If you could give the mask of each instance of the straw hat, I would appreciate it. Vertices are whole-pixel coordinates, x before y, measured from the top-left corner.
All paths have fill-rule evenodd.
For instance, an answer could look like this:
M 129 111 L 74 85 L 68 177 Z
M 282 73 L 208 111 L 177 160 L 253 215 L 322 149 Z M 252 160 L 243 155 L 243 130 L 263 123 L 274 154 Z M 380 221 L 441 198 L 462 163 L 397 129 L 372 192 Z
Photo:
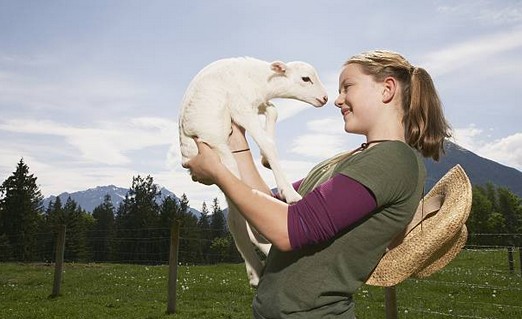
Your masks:
M 366 283 L 370 285 L 387 287 L 395 285 L 409 277 L 424 278 L 443 268 L 458 254 L 465 244 L 467 239 L 467 229 L 465 223 L 471 210 L 472 190 L 470 182 L 466 174 L 460 165 L 456 165 L 443 176 L 421 201 L 412 221 L 406 228 L 404 232 L 395 239 L 370 276 Z

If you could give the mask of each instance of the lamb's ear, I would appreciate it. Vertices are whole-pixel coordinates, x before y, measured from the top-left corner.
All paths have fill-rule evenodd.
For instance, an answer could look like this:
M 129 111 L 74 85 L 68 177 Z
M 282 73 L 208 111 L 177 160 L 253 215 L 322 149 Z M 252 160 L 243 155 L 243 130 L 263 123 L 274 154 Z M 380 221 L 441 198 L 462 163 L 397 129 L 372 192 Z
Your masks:
M 284 62 L 279 61 L 275 61 L 271 63 L 271 70 L 281 75 L 283 75 L 284 74 L 286 70 L 286 66 Z

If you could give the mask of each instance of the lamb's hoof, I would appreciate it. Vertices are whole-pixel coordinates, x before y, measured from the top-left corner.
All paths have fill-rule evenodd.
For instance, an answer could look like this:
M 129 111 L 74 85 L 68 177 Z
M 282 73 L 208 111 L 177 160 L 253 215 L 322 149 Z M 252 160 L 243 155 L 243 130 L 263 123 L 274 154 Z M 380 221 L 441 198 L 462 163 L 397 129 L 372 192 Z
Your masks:
M 295 190 L 291 189 L 293 190 L 289 192 L 282 191 L 280 192 L 280 196 L 285 199 L 287 203 L 291 204 L 296 202 L 302 199 L 302 196 L 298 194 Z
M 259 283 L 259 278 L 256 276 L 250 276 L 250 278 L 249 283 L 252 288 L 257 288 Z

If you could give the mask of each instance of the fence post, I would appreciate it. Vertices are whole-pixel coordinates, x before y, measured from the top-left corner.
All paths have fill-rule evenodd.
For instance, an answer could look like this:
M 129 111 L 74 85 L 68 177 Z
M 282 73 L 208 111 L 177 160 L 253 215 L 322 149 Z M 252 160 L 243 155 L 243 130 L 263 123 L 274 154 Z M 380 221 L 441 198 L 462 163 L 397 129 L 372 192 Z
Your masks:
M 522 247 L 519 247 L 519 264 L 521 275 L 522 277 Z
M 176 309 L 176 297 L 177 281 L 178 259 L 179 237 L 180 229 L 180 225 L 179 221 L 175 220 L 172 224 L 171 229 L 170 249 L 169 258 L 169 266 L 168 289 L 167 314 L 171 314 L 175 313 Z
M 397 301 L 396 292 L 396 286 L 392 286 L 390 287 L 385 287 L 385 303 L 386 319 L 397 319 L 398 317 Z
M 50 296 L 52 298 L 58 297 L 60 294 L 61 285 L 63 269 L 64 255 L 65 245 L 66 225 L 59 225 L 56 245 L 55 268 L 54 277 L 54 281 L 52 293 Z
M 508 254 L 508 261 L 510 273 L 513 274 L 514 272 L 514 263 L 513 250 L 514 250 L 513 246 L 511 246 L 507 248 Z

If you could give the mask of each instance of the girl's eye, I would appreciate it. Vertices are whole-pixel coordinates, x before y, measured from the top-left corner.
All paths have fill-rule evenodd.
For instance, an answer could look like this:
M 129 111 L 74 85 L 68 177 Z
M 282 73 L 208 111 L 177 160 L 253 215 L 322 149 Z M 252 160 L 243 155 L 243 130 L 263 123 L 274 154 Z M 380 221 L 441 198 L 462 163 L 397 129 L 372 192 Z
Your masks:
M 313 83 L 310 78 L 311 77 L 302 77 L 302 81 L 307 82 L 309 82 L 313 84 Z

